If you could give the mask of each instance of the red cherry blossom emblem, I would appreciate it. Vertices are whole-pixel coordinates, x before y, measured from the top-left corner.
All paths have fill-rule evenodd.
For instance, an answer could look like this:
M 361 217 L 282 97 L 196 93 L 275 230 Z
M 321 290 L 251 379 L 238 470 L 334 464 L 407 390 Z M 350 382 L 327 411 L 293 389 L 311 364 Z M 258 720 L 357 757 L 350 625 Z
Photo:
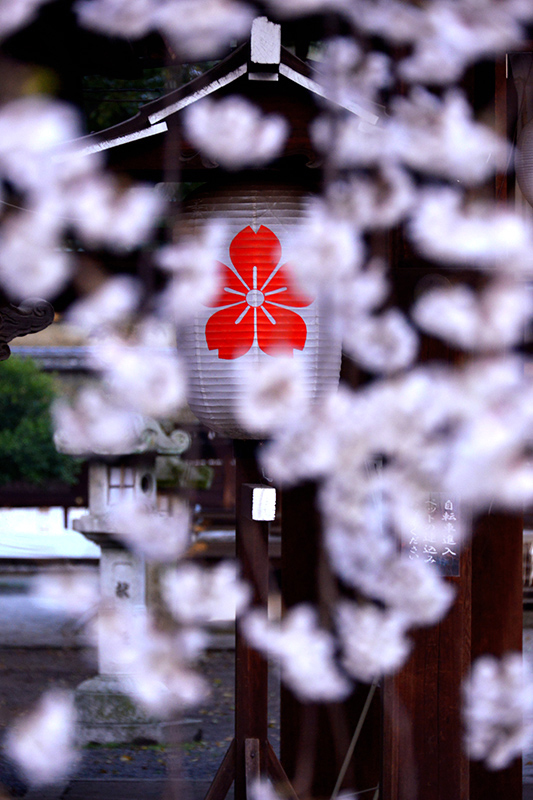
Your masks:
M 261 226 L 256 234 L 249 225 L 237 234 L 232 241 L 229 250 L 232 266 L 218 262 L 221 288 L 216 298 L 207 305 L 218 309 L 209 319 L 206 325 L 206 339 L 209 350 L 218 350 L 218 357 L 222 359 L 235 359 L 247 353 L 255 342 L 264 353 L 274 356 L 304 349 L 307 336 L 307 327 L 302 317 L 290 309 L 308 307 L 313 301 L 293 288 L 287 264 L 281 265 L 281 244 L 277 236 L 267 227 Z

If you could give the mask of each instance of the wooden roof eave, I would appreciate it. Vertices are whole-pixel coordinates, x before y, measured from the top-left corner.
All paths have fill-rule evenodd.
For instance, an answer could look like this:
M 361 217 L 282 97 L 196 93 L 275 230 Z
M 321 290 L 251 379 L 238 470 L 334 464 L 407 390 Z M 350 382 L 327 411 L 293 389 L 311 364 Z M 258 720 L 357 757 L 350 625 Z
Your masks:
M 270 70 L 275 69 L 277 73 L 262 74 L 250 60 L 250 43 L 248 42 L 239 47 L 225 59 L 203 74 L 181 87 L 161 97 L 142 106 L 134 117 L 102 131 L 81 138 L 76 141 L 76 153 L 86 155 L 113 148 L 168 131 L 167 119 L 186 107 L 236 81 L 247 74 L 257 80 L 276 80 L 279 74 L 308 92 L 352 113 L 360 118 L 362 124 L 375 125 L 379 120 L 379 114 L 354 102 L 339 102 L 332 98 L 322 85 L 313 78 L 313 72 L 308 65 L 282 46 L 279 52 L 279 63 L 268 66 Z
M 79 146 L 78 153 L 85 155 L 116 147 L 140 139 L 166 132 L 169 128 L 164 119 L 185 107 L 231 83 L 247 72 L 249 45 L 245 43 L 235 50 L 225 59 L 203 74 L 184 85 L 168 93 L 157 99 L 143 105 L 135 116 L 106 129 L 78 138 L 75 143 Z

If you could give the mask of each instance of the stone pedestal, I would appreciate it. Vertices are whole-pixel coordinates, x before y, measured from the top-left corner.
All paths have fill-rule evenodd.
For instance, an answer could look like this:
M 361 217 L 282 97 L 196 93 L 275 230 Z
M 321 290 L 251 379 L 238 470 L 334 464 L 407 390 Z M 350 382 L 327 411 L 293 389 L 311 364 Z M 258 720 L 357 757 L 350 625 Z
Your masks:
M 147 716 L 124 691 L 127 686 L 127 676 L 117 676 L 100 674 L 83 682 L 76 690 L 75 699 L 78 716 L 79 744 L 83 746 L 89 743 L 107 744 L 116 743 L 142 743 L 155 742 L 160 743 L 164 741 L 164 725 L 158 720 Z M 195 729 L 190 735 L 194 735 Z
M 98 661 L 100 674 L 83 682 L 76 690 L 75 699 L 78 715 L 79 745 L 94 743 L 100 744 L 147 742 L 162 743 L 166 741 L 167 724 L 148 715 L 132 700 L 127 690 L 130 678 L 122 673 L 112 648 L 102 635 L 98 643 Z M 108 534 L 94 534 L 88 536 L 101 546 L 100 576 L 102 601 L 108 609 L 114 607 L 130 613 L 130 618 L 146 605 L 146 567 L 143 559 L 119 546 Z M 181 736 L 186 739 L 191 738 L 198 730 L 200 720 L 184 718 L 180 723 Z M 128 630 L 124 630 L 124 640 L 129 634 Z M 87 517 L 83 527 L 88 528 Z

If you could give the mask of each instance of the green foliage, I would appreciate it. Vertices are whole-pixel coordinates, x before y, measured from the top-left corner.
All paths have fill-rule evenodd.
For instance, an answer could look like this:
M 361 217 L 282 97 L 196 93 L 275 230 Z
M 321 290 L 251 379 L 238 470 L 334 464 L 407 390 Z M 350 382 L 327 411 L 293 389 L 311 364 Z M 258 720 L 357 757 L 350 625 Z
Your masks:
M 48 480 L 58 480 L 74 484 L 80 468 L 79 461 L 58 452 L 53 441 L 53 429 L 50 411 L 51 404 L 56 395 L 54 380 L 41 371 L 32 360 L 12 358 L 0 363 L 0 486 L 16 481 L 22 481 L 34 484 L 41 484 Z

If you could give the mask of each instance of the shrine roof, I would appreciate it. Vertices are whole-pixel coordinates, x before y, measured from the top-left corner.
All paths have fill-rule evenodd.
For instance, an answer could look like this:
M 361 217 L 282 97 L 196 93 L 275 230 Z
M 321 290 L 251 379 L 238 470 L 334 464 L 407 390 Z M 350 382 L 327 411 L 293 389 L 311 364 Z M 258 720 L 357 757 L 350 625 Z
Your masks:
M 303 95 L 324 99 L 358 116 L 363 124 L 375 125 L 379 118 L 378 110 L 366 108 L 355 102 L 344 102 L 336 100 L 317 80 L 310 66 L 281 45 L 280 27 L 263 17 L 254 21 L 250 40 L 237 48 L 226 58 L 204 73 L 186 84 L 142 106 L 135 116 L 104 130 L 77 139 L 82 154 L 90 154 L 110 149 L 168 132 L 172 118 L 188 106 L 207 96 L 215 94 L 238 81 L 241 91 L 245 82 L 252 81 L 278 85 L 276 95 L 281 96 L 288 91 L 289 84 L 303 91 Z M 262 92 L 255 91 L 259 97 Z M 255 89 L 260 90 L 256 82 Z

